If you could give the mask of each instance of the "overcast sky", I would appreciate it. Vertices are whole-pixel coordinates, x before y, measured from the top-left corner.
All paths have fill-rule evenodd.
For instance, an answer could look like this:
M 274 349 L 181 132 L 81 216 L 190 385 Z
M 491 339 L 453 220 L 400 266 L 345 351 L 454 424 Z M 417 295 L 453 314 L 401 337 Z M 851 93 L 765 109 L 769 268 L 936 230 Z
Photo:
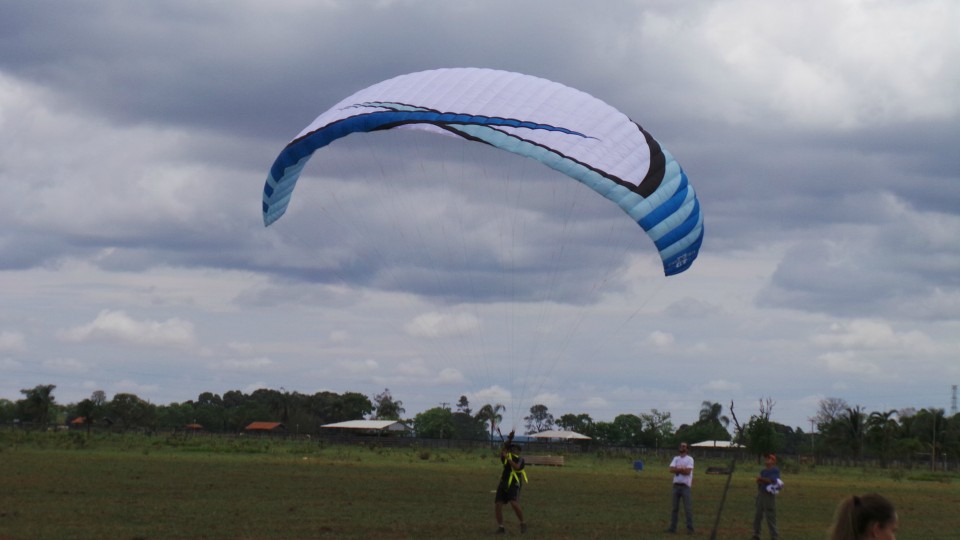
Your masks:
M 20 399 L 20 390 L 53 383 L 58 403 L 79 402 L 96 390 L 133 393 L 156 404 L 187 401 L 206 391 L 271 389 L 376 393 L 388 388 L 410 416 L 466 395 L 475 410 L 485 403 L 507 404 L 506 423 L 520 425 L 531 404 L 544 403 L 554 415 L 586 413 L 605 422 L 620 414 L 670 410 L 675 425 L 695 422 L 702 400 L 734 404 L 742 422 L 757 411 L 758 399 L 774 399 L 773 420 L 808 430 L 820 399 L 837 396 L 871 411 L 951 406 L 951 385 L 960 384 L 960 100 L 960 5 L 953 1 L 628 1 L 586 5 L 578 1 L 247 1 L 0 2 L 0 398 Z M 442 137 L 395 132 L 350 137 L 327 148 L 308 165 L 286 217 L 267 229 L 262 225 L 261 192 L 269 168 L 281 148 L 317 115 L 356 90 L 397 75 L 434 67 L 493 67 L 535 75 L 581 89 L 617 107 L 653 134 L 681 163 L 698 193 L 707 225 L 701 256 L 686 273 L 665 279 L 652 243 L 613 204 L 534 162 Z

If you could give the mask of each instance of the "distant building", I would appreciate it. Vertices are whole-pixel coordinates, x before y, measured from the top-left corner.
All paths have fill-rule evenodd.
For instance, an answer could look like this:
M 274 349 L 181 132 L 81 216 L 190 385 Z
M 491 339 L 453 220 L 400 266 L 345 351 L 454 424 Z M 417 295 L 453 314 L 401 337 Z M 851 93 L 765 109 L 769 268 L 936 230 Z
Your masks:
M 353 432 L 359 435 L 375 435 L 380 436 L 389 434 L 392 435 L 401 436 L 410 434 L 410 428 L 402 422 L 394 420 L 353 420 L 323 425 L 322 427 L 327 429 L 338 430 L 342 433 L 349 431 Z
M 734 449 L 745 448 L 741 445 L 731 441 L 719 440 L 708 440 L 691 444 L 690 446 L 696 448 L 725 449 Z
M 101 417 L 94 420 L 89 420 L 85 417 L 79 416 L 67 422 L 67 427 L 70 429 L 89 429 L 93 426 L 97 426 L 97 429 L 101 429 L 108 428 L 114 424 L 113 420 L 108 417 Z
M 263 435 L 267 435 L 282 434 L 286 433 L 286 427 L 281 422 L 265 422 L 260 421 L 254 422 L 245 427 L 244 432 L 248 434 Z

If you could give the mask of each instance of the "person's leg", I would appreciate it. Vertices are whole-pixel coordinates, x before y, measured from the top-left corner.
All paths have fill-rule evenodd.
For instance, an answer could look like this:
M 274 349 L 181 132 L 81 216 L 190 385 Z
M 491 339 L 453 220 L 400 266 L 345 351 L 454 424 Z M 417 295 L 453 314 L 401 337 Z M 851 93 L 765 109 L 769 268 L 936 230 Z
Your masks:
M 502 510 L 503 502 L 498 500 L 495 504 L 495 516 L 498 527 L 503 527 L 503 521 Z
M 756 497 L 755 504 L 755 514 L 753 526 L 754 536 L 755 538 L 759 538 L 762 524 L 762 520 L 764 515 L 764 507 L 763 503 L 762 494 L 758 493 Z
M 517 500 L 512 500 L 510 503 L 515 513 L 521 524 L 525 523 L 524 522 L 524 518 L 522 508 Z
M 682 486 L 682 493 L 687 529 L 691 532 L 694 528 L 693 521 L 691 488 L 687 486 Z
M 778 540 L 779 536 L 777 525 L 776 510 L 776 495 L 770 495 L 768 504 L 766 510 L 766 517 L 770 535 L 772 540 Z
M 678 523 L 678 516 L 680 499 L 682 495 L 681 494 L 678 489 L 678 486 L 674 486 L 671 492 L 672 503 L 671 518 L 670 525 L 668 530 L 675 531 L 677 527 Z

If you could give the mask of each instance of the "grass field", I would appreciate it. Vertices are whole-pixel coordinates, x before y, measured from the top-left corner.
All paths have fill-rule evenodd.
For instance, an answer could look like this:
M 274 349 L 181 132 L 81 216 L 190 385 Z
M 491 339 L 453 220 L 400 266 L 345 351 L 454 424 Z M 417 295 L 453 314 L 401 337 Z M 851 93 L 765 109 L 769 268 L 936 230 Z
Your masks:
M 494 531 L 493 494 L 500 466 L 490 451 L 447 451 L 350 446 L 324 447 L 316 443 L 237 439 L 118 436 L 86 437 L 76 433 L 26 435 L 0 432 L 0 539 L 322 538 L 367 539 L 441 538 L 462 539 L 490 537 Z M 594 455 L 568 456 L 564 467 L 530 467 L 522 500 L 529 526 L 528 538 L 675 538 L 664 532 L 669 514 L 670 477 L 663 462 L 647 461 L 644 471 L 634 472 L 631 459 Z M 857 468 L 801 468 L 785 464 L 785 489 L 777 501 L 782 539 L 823 539 L 837 501 L 850 493 L 881 492 L 893 500 L 901 513 L 900 539 L 960 539 L 960 477 L 920 471 L 867 471 Z M 733 476 L 717 538 L 750 538 L 757 463 L 740 464 Z M 729 464 L 698 460 L 693 492 L 697 537 L 709 538 L 727 476 L 703 474 L 707 466 Z M 505 508 L 509 535 L 519 535 L 515 517 Z

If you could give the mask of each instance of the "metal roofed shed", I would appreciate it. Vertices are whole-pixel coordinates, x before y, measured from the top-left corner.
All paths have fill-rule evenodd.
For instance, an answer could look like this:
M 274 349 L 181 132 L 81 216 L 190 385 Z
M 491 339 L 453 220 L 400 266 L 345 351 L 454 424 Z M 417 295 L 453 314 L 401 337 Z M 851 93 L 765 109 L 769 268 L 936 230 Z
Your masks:
M 382 434 L 387 433 L 400 434 L 404 434 L 410 431 L 410 428 L 400 421 L 394 420 L 352 420 L 323 425 L 322 428 L 338 429 L 343 430 L 356 430 L 360 432 Z
M 567 441 L 582 440 L 591 440 L 591 437 L 573 431 L 553 430 L 548 430 L 530 435 L 531 438 L 538 439 L 555 439 Z
M 744 448 L 743 446 L 732 442 L 733 441 L 713 440 L 708 440 L 695 443 L 691 444 L 690 447 L 701 448 Z

